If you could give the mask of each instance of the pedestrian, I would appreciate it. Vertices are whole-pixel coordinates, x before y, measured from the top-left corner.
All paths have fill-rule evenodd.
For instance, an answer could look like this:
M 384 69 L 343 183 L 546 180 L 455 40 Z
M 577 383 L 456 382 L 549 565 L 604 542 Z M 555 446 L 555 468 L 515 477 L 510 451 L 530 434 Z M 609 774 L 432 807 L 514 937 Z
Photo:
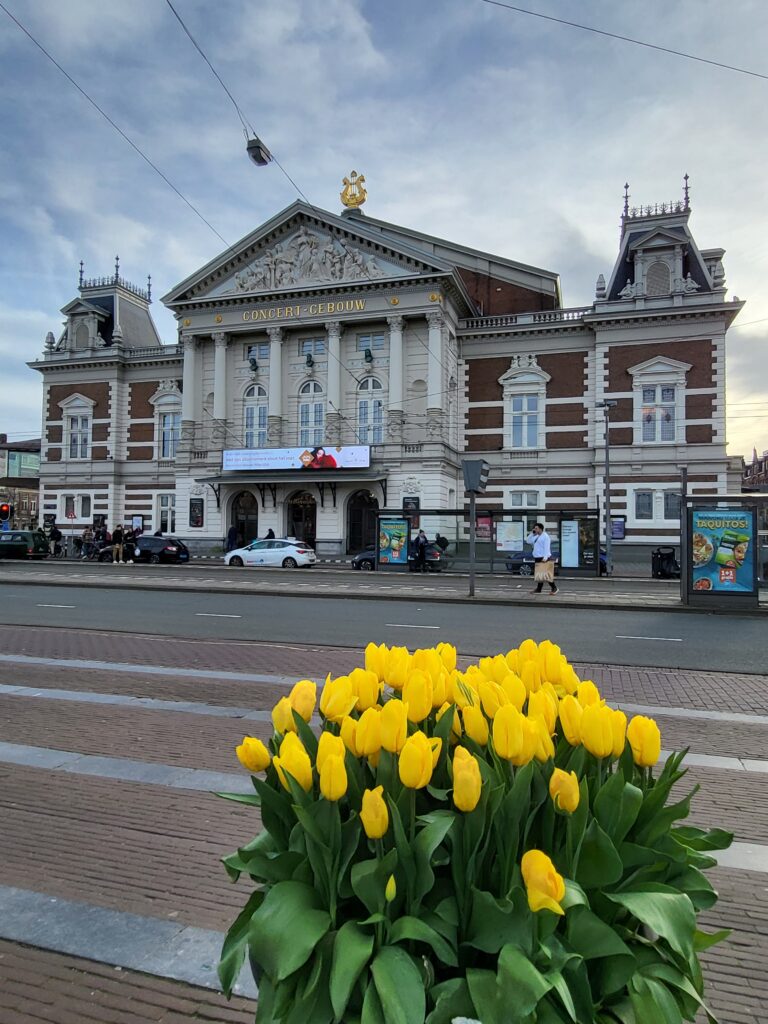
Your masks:
M 112 532 L 112 543 L 113 565 L 124 560 L 124 551 L 123 547 L 124 541 L 124 534 L 122 526 L 118 523 Z
M 50 548 L 51 554 L 56 555 L 61 551 L 60 544 L 63 535 L 55 523 L 51 526 L 50 539 Z
M 428 572 L 426 557 L 428 539 L 424 531 L 420 529 L 416 538 L 415 545 L 416 564 L 415 571 Z
M 233 524 L 229 528 L 226 541 L 226 551 L 228 552 L 233 550 L 237 547 L 238 541 L 238 531 L 237 526 Z
M 84 528 L 82 535 L 82 552 L 81 557 L 86 560 L 91 554 L 93 550 L 94 540 L 94 534 L 90 525 Z
M 136 542 L 136 531 L 130 526 L 124 533 L 124 538 L 123 542 L 124 546 L 124 561 L 132 565 L 134 561 L 134 553 Z
M 439 532 L 436 532 L 435 544 L 444 552 L 446 551 L 449 545 L 449 541 L 446 537 L 439 534 Z
M 275 534 L 273 529 L 271 528 L 270 527 L 265 536 L 265 539 L 275 539 Z
M 535 568 L 535 577 L 537 585 L 532 594 L 541 594 L 544 582 L 548 582 L 551 596 L 559 592 L 554 580 L 554 570 L 555 564 L 552 558 L 550 539 L 542 523 L 536 523 L 530 535 L 526 538 L 526 542 L 532 545 Z

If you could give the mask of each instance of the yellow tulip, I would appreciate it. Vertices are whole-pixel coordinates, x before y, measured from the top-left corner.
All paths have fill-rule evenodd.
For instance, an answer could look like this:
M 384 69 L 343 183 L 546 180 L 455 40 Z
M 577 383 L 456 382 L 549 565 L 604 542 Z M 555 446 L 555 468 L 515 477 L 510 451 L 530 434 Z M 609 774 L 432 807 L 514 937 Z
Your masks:
M 528 764 L 535 756 L 542 742 L 540 731 L 536 722 L 525 716 L 521 716 L 522 745 L 518 753 L 509 758 L 511 764 L 516 767 L 520 767 Z
M 393 647 L 389 649 L 386 661 L 385 677 L 384 681 L 392 688 L 399 691 L 403 689 L 410 669 L 411 656 L 407 649 L 403 647 Z
M 541 685 L 541 673 L 539 663 L 534 659 L 523 662 L 520 677 L 528 693 L 534 692 L 538 691 Z
M 544 666 L 544 675 L 547 681 L 555 685 L 559 684 L 561 680 L 562 672 L 561 653 L 559 647 L 553 645 L 546 650 Z
M 497 754 L 502 758 L 510 760 L 519 756 L 523 749 L 524 743 L 522 720 L 523 716 L 511 703 L 500 708 L 493 721 L 493 744 Z
M 613 710 L 612 715 L 612 731 L 613 735 L 612 756 L 616 758 L 620 757 L 624 750 L 626 740 L 627 720 L 626 715 L 621 710 Z
M 377 704 L 381 690 L 381 685 L 376 674 L 371 671 L 360 668 L 354 668 L 348 677 L 352 686 L 352 690 L 356 697 L 355 709 L 362 712 Z
M 421 723 L 431 712 L 433 705 L 433 686 L 431 678 L 424 672 L 420 670 L 410 671 L 402 691 L 402 698 L 408 708 L 407 712 L 410 722 Z
M 320 772 L 320 792 L 326 800 L 335 802 L 342 798 L 347 792 L 348 781 L 347 774 L 343 757 L 332 755 L 326 759 Z
M 445 670 L 449 673 L 455 670 L 457 658 L 457 651 L 455 646 L 442 642 L 437 645 L 436 649 L 440 656 L 444 666 Z
M 461 738 L 462 734 L 462 728 L 459 708 L 453 704 L 445 702 L 438 710 L 436 714 L 436 721 L 440 721 L 444 714 L 454 707 L 454 712 L 451 730 L 451 741 L 455 742 Z
M 394 875 L 390 875 L 385 887 L 385 899 L 387 903 L 391 903 L 396 897 L 397 892 L 396 881 Z
M 380 682 L 384 679 L 386 667 L 386 662 L 388 654 L 388 650 L 385 644 L 377 645 L 371 642 L 366 645 L 365 652 L 365 670 L 374 673 Z
M 522 710 L 527 694 L 526 688 L 518 675 L 510 672 L 509 671 L 499 683 L 509 701 L 519 710 Z
M 456 672 L 452 680 L 453 698 L 454 703 L 461 709 L 469 705 L 479 705 L 480 701 L 479 694 L 466 675 Z
M 432 680 L 433 684 L 439 674 L 443 672 L 444 668 L 443 662 L 438 652 L 434 649 L 418 649 L 412 654 L 411 668 L 422 672 Z
M 566 740 L 572 746 L 578 746 L 581 742 L 581 720 L 583 713 L 583 709 L 576 698 L 572 695 L 567 695 L 561 700 L 559 708 L 559 717 Z
M 286 790 L 291 791 L 285 773 L 289 773 L 304 790 L 308 792 L 312 787 L 312 768 L 310 759 L 301 741 L 295 733 L 287 733 L 281 743 L 278 756 L 273 759 L 273 763 L 276 769 L 281 783 Z
M 482 783 L 478 760 L 460 745 L 456 750 L 453 762 L 453 802 L 458 809 L 466 813 L 474 810 L 480 800 Z
M 598 689 L 590 679 L 580 683 L 577 688 L 577 697 L 582 707 L 603 703 Z
M 550 858 L 540 850 L 530 850 L 522 857 L 521 870 L 526 888 L 529 907 L 534 913 L 546 908 L 559 916 L 565 914 L 561 904 L 565 894 L 565 887 L 563 878 L 556 870 Z
M 433 678 L 433 692 L 432 705 L 433 709 L 437 709 L 446 701 L 448 689 L 447 682 L 447 673 L 441 669 L 436 678 Z
M 576 694 L 580 680 L 576 672 L 566 661 L 565 665 L 561 672 L 561 685 L 564 694 Z
M 345 717 L 341 723 L 340 736 L 346 748 L 352 753 L 355 758 L 361 756 L 357 746 L 357 731 L 358 721 L 350 717 Z
M 356 744 L 361 756 L 370 756 L 378 753 L 382 746 L 381 713 L 377 707 L 370 707 L 363 713 L 358 721 L 356 735 Z
M 333 722 L 340 722 L 354 707 L 357 701 L 349 676 L 341 676 L 331 680 L 330 673 L 326 680 L 320 699 L 320 711 L 325 718 Z
M 293 716 L 293 708 L 290 698 L 286 696 L 280 699 L 274 707 L 272 711 L 272 722 L 277 733 L 284 734 L 291 732 L 296 732 L 296 725 Z
M 478 690 L 483 709 L 488 718 L 493 719 L 501 706 L 506 705 L 509 701 L 502 687 L 494 681 L 484 679 L 479 682 Z
M 392 753 L 400 753 L 407 738 L 407 720 L 408 706 L 400 699 L 387 700 L 380 714 L 381 747 Z
M 613 751 L 613 713 L 612 709 L 603 704 L 593 703 L 586 706 L 583 711 L 580 724 L 582 743 L 590 753 L 599 758 L 608 757 Z
M 433 752 L 436 744 L 437 755 L 439 755 L 441 741 L 434 737 L 431 743 L 425 733 L 418 731 L 409 737 L 404 745 L 399 758 L 399 777 L 404 786 L 413 789 L 419 789 L 424 787 L 430 782 L 433 771 Z
M 505 658 L 509 669 L 514 675 L 519 675 L 519 653 L 517 649 L 511 649 L 506 653 Z
M 320 773 L 326 760 L 330 756 L 337 756 L 343 759 L 345 755 L 346 746 L 342 737 L 333 734 L 327 731 L 323 731 L 320 736 L 316 758 L 316 770 Z
M 269 765 L 271 760 L 270 754 L 263 742 L 256 737 L 245 736 L 241 744 L 236 747 L 236 754 L 242 766 L 252 773 L 264 771 Z
M 654 719 L 638 715 L 632 718 L 627 729 L 627 737 L 631 746 L 635 763 L 640 767 L 653 767 L 660 758 L 661 742 L 660 730 Z
M 389 826 L 389 814 L 386 802 L 383 797 L 383 786 L 379 785 L 372 790 L 367 788 L 363 793 L 360 817 L 364 829 L 368 838 L 373 839 L 379 839 L 384 836 Z
M 493 679 L 493 658 L 489 656 L 486 656 L 479 659 L 477 666 L 470 666 L 470 669 L 475 668 L 480 675 L 487 679 Z
M 554 732 L 557 716 L 557 707 L 556 702 L 546 690 L 542 689 L 538 691 L 530 693 L 528 699 L 528 715 L 533 718 L 537 716 L 541 716 L 545 723 L 549 733 Z
M 308 680 L 300 680 L 293 687 L 290 693 L 289 698 L 292 707 L 307 723 L 311 719 L 315 709 L 317 688 L 315 682 Z
M 464 731 L 473 741 L 482 746 L 487 744 L 489 736 L 489 730 L 487 721 L 484 714 L 480 708 L 468 705 L 462 712 Z
M 537 659 L 538 651 L 538 644 L 532 639 L 528 638 L 521 643 L 518 649 L 518 657 L 521 669 L 526 661 Z
M 578 808 L 580 797 L 579 781 L 574 771 L 566 772 L 556 767 L 550 779 L 549 792 L 557 808 L 572 814 Z
M 535 730 L 536 742 L 534 753 L 536 760 L 543 763 L 554 757 L 554 746 L 548 725 L 542 715 L 529 716 L 528 720 L 533 726 Z

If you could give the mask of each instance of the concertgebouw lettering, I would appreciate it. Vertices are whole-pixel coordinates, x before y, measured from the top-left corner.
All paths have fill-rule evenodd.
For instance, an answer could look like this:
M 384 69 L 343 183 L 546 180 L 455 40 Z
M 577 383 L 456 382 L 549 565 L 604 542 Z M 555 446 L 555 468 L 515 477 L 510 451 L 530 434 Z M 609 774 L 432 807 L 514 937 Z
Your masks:
M 332 315 L 347 312 L 360 312 L 365 310 L 366 299 L 346 299 L 348 300 L 331 301 L 311 303 L 306 305 L 293 305 L 247 310 L 242 313 L 242 318 L 244 322 L 294 319 L 303 316 Z

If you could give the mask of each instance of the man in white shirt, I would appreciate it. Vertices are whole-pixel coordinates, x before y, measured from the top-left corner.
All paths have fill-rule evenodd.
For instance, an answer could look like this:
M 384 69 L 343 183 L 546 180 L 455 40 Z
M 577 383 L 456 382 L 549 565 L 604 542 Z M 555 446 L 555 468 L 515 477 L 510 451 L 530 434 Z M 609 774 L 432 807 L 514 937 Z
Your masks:
M 559 592 L 554 580 L 554 563 L 551 553 L 551 544 L 550 539 L 542 523 L 536 523 L 531 533 L 526 539 L 527 543 L 531 544 L 534 560 L 537 566 L 542 563 L 547 563 L 551 568 L 552 576 L 547 581 L 550 587 L 550 596 Z M 533 593 L 538 594 L 542 592 L 544 579 L 539 579 Z

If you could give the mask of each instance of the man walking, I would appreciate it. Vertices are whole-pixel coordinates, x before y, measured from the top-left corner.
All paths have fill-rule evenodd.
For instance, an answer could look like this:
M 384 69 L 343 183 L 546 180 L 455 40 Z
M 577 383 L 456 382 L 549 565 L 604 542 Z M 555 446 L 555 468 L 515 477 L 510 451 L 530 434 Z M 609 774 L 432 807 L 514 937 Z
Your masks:
M 113 564 L 124 561 L 124 534 L 122 526 L 118 523 L 115 527 L 112 533 L 113 557 Z
M 551 596 L 559 592 L 554 580 L 554 561 L 551 554 L 551 544 L 550 539 L 542 523 L 536 523 L 531 534 L 525 540 L 532 545 L 535 568 L 535 577 L 537 585 L 532 593 L 541 594 L 544 582 L 549 582 Z

